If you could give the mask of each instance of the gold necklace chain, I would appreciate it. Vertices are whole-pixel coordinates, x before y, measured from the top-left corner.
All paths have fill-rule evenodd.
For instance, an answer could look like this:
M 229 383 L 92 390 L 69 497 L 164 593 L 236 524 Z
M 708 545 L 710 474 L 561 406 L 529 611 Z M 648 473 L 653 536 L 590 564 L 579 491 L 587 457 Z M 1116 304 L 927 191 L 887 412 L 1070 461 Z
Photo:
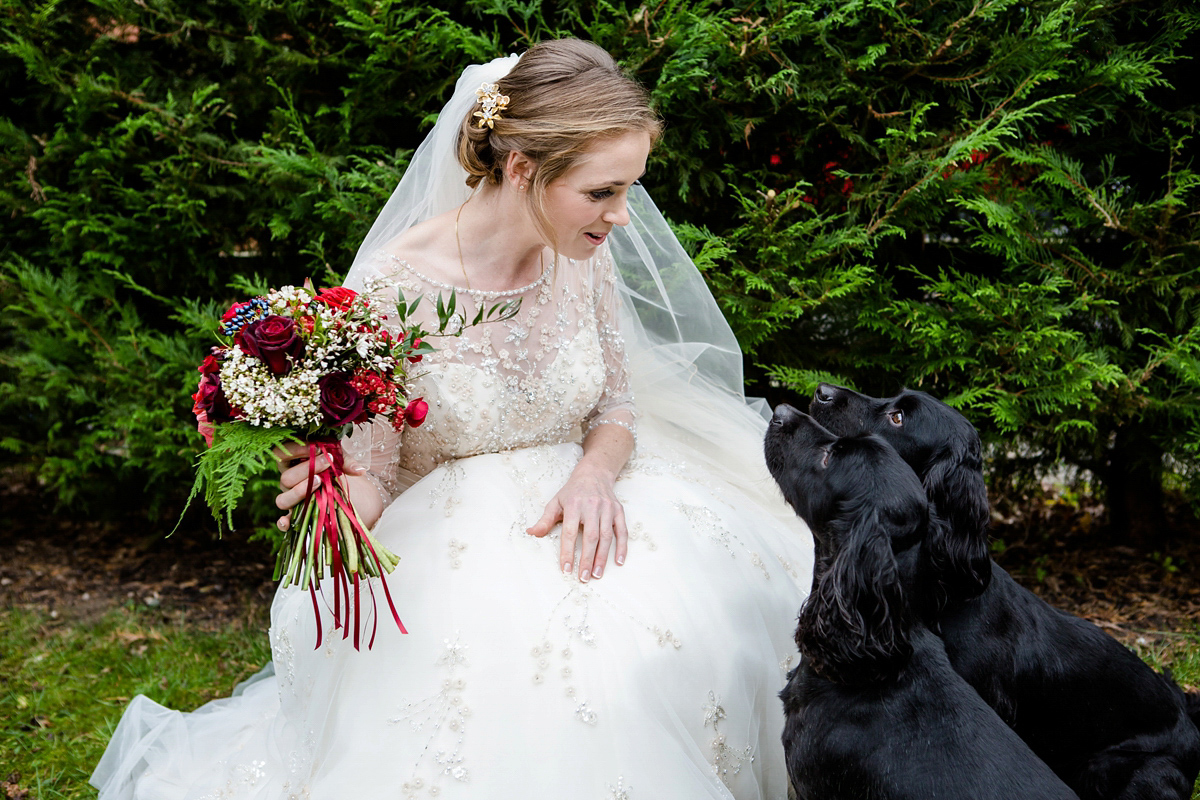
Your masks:
M 466 269 L 465 265 L 459 232 L 459 221 L 468 199 L 460 206 L 456 215 L 454 229 L 458 254 L 460 262 L 460 268 L 466 282 L 466 288 L 471 291 L 472 289 Z M 539 254 L 539 281 L 545 273 L 544 256 L 544 248 Z
M 459 259 L 460 261 L 460 267 L 466 282 L 466 287 L 469 291 L 472 288 L 465 267 L 459 233 L 459 222 L 462 211 L 468 201 L 463 203 L 459 208 L 456 216 L 454 229 Z

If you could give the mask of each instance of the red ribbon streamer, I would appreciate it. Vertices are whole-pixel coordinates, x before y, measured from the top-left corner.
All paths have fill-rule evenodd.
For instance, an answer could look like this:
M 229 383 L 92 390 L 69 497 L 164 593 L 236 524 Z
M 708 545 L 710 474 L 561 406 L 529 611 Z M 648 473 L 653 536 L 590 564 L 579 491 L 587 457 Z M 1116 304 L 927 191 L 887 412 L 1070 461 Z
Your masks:
M 309 443 L 308 473 L 305 504 L 299 516 L 304 519 L 311 502 L 316 510 L 309 550 L 313 560 L 310 588 L 317 628 L 316 649 L 321 646 L 323 633 L 316 591 L 325 567 L 320 545 L 323 540 L 330 553 L 330 576 L 334 584 L 333 612 L 335 629 L 343 629 L 343 639 L 348 638 L 353 630 L 353 647 L 360 649 L 361 608 L 359 572 L 354 572 L 352 590 L 342 551 L 340 511 L 349 524 L 349 538 L 356 549 L 360 572 L 368 557 L 378 569 L 380 582 L 393 618 L 402 634 L 408 633 L 398 615 L 387 585 L 385 572 L 372 543 L 338 480 L 345 473 L 342 448 L 339 441 L 317 441 Z M 376 637 L 378 618 L 373 584 L 366 582 L 371 595 L 372 629 L 368 649 L 372 647 Z M 330 468 L 318 475 L 315 466 L 317 454 L 325 456 Z M 308 539 L 307 531 L 300 534 L 300 542 Z

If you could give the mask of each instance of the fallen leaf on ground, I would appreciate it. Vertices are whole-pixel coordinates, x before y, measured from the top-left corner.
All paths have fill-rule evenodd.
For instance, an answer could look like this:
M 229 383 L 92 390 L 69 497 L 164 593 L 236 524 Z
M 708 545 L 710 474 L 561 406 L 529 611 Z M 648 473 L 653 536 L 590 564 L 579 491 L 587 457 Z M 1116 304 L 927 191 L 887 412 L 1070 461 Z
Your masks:
M 0 787 L 4 792 L 8 800 L 29 800 L 29 790 L 19 786 L 20 776 L 19 772 L 14 771 L 4 780 L 0 780 Z
M 154 630 L 142 631 L 135 631 L 119 630 L 114 632 L 114 637 L 126 646 L 131 646 L 137 643 L 148 640 L 157 641 L 165 640 L 162 634 Z

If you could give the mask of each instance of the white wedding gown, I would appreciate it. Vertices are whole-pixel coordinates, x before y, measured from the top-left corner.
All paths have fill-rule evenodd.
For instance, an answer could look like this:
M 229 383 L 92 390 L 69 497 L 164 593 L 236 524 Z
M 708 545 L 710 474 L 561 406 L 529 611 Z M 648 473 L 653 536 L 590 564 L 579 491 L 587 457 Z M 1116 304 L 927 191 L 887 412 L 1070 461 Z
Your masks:
M 560 574 L 558 530 L 541 540 L 525 534 L 578 462 L 582 432 L 599 423 L 635 428 L 622 339 L 616 329 L 613 268 L 606 248 L 591 262 L 564 261 L 533 285 L 503 295 L 457 290 L 468 320 L 480 305 L 519 296 L 523 303 L 515 319 L 470 328 L 459 338 L 442 339 L 415 388 L 431 405 L 425 426 L 407 430 L 399 443 L 371 428 L 347 443 L 347 453 L 369 463 L 389 495 L 399 493 L 373 530 L 402 560 L 387 581 L 408 634 L 398 632 L 379 593 L 379 631 L 373 649 L 354 650 L 322 608 L 323 641 L 319 650 L 310 595 L 294 588 L 278 590 L 271 612 L 272 664 L 224 698 L 190 713 L 173 712 L 140 695 L 132 701 L 92 779 L 102 799 L 420 798 L 649 800 L 723 798 L 783 800 L 787 794 L 779 693 L 795 660 L 794 619 L 811 581 L 812 544 L 808 530 L 774 494 L 766 473 L 723 477 L 719 471 L 679 459 L 668 444 L 642 442 L 615 486 L 629 525 L 628 562 L 587 583 Z M 449 290 L 395 258 L 382 255 L 408 299 Z M 724 478 L 747 480 L 767 493 L 753 498 Z

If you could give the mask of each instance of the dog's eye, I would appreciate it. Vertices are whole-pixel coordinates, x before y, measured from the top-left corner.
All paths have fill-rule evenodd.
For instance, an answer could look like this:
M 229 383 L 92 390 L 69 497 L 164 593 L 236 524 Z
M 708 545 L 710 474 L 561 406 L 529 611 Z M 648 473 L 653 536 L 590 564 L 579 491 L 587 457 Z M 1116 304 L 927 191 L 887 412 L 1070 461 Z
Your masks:
M 902 426 L 904 422 L 904 416 L 901 410 L 896 409 L 889 412 L 888 417 L 892 424 L 898 427 Z
M 828 448 L 824 448 L 822 451 L 822 455 L 820 463 L 822 468 L 827 467 L 829 463 L 831 454 L 831 450 Z

